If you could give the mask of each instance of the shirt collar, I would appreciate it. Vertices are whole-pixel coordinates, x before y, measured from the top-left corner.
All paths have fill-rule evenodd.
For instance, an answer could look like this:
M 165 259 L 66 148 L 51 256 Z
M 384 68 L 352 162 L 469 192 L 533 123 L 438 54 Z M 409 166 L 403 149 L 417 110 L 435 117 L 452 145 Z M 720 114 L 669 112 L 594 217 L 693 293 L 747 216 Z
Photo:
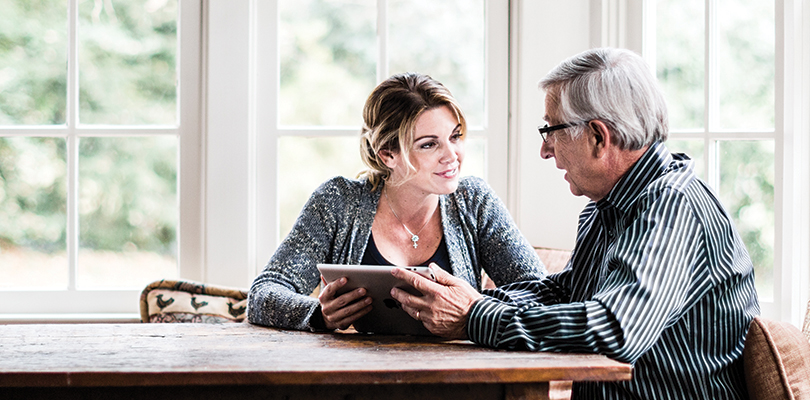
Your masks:
M 673 160 L 668 148 L 662 142 L 653 142 L 642 156 L 616 184 L 610 191 L 606 197 L 598 201 L 595 205 L 600 209 L 604 209 L 611 206 L 616 208 L 621 211 L 626 211 L 642 191 L 655 179 L 665 172 L 666 168 Z

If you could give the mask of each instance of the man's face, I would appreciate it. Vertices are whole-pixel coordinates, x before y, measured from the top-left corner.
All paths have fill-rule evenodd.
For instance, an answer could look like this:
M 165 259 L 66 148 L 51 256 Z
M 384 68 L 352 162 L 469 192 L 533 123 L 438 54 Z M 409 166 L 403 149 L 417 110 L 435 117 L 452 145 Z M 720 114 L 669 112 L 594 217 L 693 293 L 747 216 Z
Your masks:
M 565 171 L 565 178 L 569 185 L 571 192 L 577 196 L 586 196 L 595 201 L 604 197 L 603 189 L 599 182 L 605 180 L 597 173 L 599 160 L 595 155 L 591 142 L 590 127 L 586 127 L 584 132 L 575 139 L 570 136 L 571 128 L 554 131 L 541 146 L 541 157 L 545 159 L 554 158 L 556 163 L 556 167 Z M 546 114 L 545 119 L 549 126 L 574 121 L 562 121 L 556 114 L 556 106 L 551 100 L 552 96 L 546 95 Z

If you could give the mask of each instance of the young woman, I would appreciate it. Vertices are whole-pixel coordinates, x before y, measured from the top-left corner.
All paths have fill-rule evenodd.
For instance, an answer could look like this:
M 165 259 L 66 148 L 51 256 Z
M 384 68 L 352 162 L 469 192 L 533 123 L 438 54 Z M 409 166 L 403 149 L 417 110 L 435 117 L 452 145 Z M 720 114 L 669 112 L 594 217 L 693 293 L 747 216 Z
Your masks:
M 481 290 L 483 270 L 497 285 L 545 277 L 545 269 L 533 249 L 517 228 L 505 207 L 488 185 L 479 178 L 458 178 L 464 157 L 465 119 L 454 98 L 444 86 L 426 75 L 406 73 L 393 76 L 380 84 L 367 99 L 363 112 L 364 122 L 361 137 L 361 158 L 368 168 L 358 180 L 336 177 L 324 183 L 313 193 L 290 232 L 252 285 L 249 295 L 248 320 L 256 324 L 311 331 L 344 329 L 370 310 L 371 300 L 362 288 L 335 297 L 336 291 L 346 283 L 344 278 L 325 286 L 317 299 L 309 296 L 321 281 L 316 263 L 379 265 L 427 265 L 432 262 Z

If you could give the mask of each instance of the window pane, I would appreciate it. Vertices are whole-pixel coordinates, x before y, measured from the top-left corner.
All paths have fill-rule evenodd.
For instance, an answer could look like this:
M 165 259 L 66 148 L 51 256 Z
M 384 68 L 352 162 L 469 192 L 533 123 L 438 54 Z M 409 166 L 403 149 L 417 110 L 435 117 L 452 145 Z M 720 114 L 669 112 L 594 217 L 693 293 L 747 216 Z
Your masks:
M 79 0 L 79 120 L 85 124 L 113 124 L 136 125 L 147 124 L 176 125 L 176 99 L 177 19 L 178 9 L 176 0 L 118 1 L 99 1 Z
M 759 140 L 757 141 L 727 141 L 719 143 L 720 165 L 720 198 L 733 218 L 753 261 L 755 271 L 757 290 L 761 300 L 769 301 L 773 299 L 774 225 L 774 140 Z
M 65 124 L 67 60 L 67 2 L 63 0 L 0 0 L 0 64 L 0 125 L 25 124 Z
M 673 139 L 671 138 L 667 140 L 666 145 L 671 153 L 684 153 L 694 161 L 694 170 L 696 175 L 706 182 L 704 148 L 704 141 L 701 139 Z
M 471 126 L 484 126 L 484 77 L 485 69 L 484 50 L 485 21 L 483 0 L 391 0 L 389 4 L 389 66 L 391 74 L 409 71 L 424 73 L 443 83 L 453 94 L 460 104 Z
M 64 139 L 46 138 L 10 137 L 0 139 L 0 288 L 50 288 L 66 288 L 68 281 L 68 263 L 66 253 L 66 155 Z
M 359 0 L 350 2 L 330 0 L 279 1 L 279 43 L 280 69 L 279 120 L 281 125 L 317 126 L 321 125 L 342 126 L 359 126 L 363 105 L 368 95 L 376 85 L 376 2 L 372 0 Z
M 322 183 L 334 176 L 343 176 L 354 179 L 365 167 L 360 158 L 359 135 L 344 137 L 320 137 L 316 138 L 294 137 L 283 137 L 279 139 L 279 162 L 278 183 L 279 202 L 280 238 L 285 237 L 289 232 L 296 218 L 314 190 Z
M 735 130 L 774 130 L 775 41 L 774 2 L 761 0 L 718 0 L 718 19 L 719 39 L 717 49 L 718 56 L 720 109 L 719 120 L 720 128 Z
M 656 37 L 656 62 L 657 76 L 667 101 L 670 128 L 674 130 L 682 130 L 699 129 L 704 127 L 704 110 L 705 106 L 704 93 L 704 50 L 704 12 L 705 8 L 703 0 L 659 0 L 657 4 Z
M 141 288 L 153 280 L 177 278 L 177 223 L 178 219 L 177 194 L 177 163 L 178 141 L 174 136 L 160 137 L 108 138 L 84 138 L 80 140 L 79 157 L 79 257 L 77 269 L 77 287 L 114 287 Z
M 279 237 L 283 238 L 287 235 L 300 212 L 314 190 L 323 182 L 335 176 L 343 176 L 354 179 L 359 172 L 366 169 L 359 156 L 359 137 L 321 137 L 315 138 L 293 137 L 283 137 L 279 139 L 279 182 L 278 186 L 279 198 L 280 222 Z M 461 171 L 462 176 L 471 175 L 483 177 L 484 167 L 484 152 L 485 140 L 481 138 L 468 138 L 465 142 L 465 157 Z
M 468 134 L 465 140 L 465 155 L 460 172 L 460 176 L 476 176 L 486 180 L 485 170 L 486 166 L 485 150 L 486 146 L 486 139 L 482 137 L 473 137 Z

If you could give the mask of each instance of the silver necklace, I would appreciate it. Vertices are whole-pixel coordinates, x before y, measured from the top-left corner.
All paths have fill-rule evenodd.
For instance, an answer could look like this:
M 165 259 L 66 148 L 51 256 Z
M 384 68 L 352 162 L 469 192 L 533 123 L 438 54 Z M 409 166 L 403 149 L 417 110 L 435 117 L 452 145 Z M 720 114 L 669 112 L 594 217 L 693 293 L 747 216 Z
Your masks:
M 419 231 L 415 234 L 406 226 L 398 216 L 392 207 L 391 203 L 386 190 L 384 190 L 383 193 L 385 196 L 387 204 L 392 213 L 404 228 L 411 236 L 411 240 L 413 243 L 413 248 L 417 249 L 418 245 L 417 243 L 419 238 L 418 234 L 425 228 L 432 218 L 432 213 L 431 216 Z

